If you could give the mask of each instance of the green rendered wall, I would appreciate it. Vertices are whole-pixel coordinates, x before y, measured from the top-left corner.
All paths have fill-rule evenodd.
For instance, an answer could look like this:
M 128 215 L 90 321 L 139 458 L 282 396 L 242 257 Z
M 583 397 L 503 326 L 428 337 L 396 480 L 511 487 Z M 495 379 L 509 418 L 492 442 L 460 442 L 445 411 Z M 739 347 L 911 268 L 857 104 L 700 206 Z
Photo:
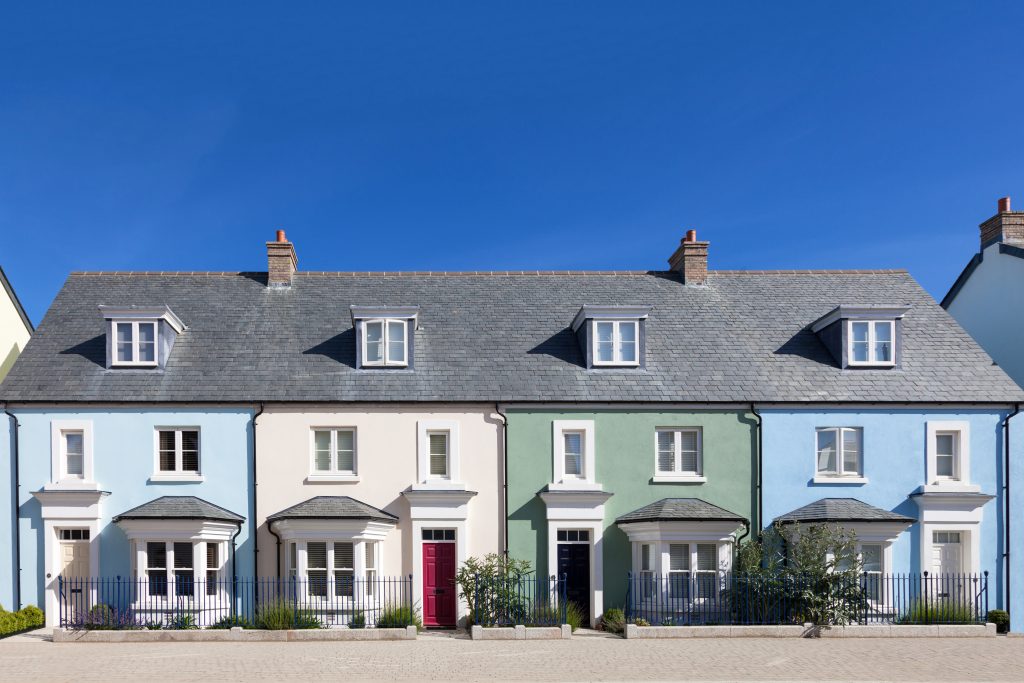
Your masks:
M 756 419 L 744 411 L 687 410 L 627 411 L 616 409 L 591 411 L 577 410 L 508 409 L 509 555 L 531 561 L 539 575 L 547 574 L 547 527 L 546 506 L 537 494 L 551 482 L 553 474 L 552 420 L 593 420 L 595 424 L 595 479 L 605 490 L 614 494 L 605 505 L 604 550 L 604 607 L 622 606 L 625 601 L 626 575 L 632 566 L 628 537 L 613 523 L 617 517 L 663 498 L 699 498 L 750 519 L 754 530 L 760 527 L 756 515 L 756 482 L 754 474 L 756 439 Z M 653 483 L 655 430 L 660 427 L 701 427 L 703 431 L 703 464 L 706 484 Z

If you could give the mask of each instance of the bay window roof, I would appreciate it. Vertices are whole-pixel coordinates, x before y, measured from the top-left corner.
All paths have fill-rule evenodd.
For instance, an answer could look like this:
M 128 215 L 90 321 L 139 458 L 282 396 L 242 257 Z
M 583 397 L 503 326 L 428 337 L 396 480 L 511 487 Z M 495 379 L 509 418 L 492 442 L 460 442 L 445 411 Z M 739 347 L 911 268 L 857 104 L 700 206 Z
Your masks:
M 398 521 L 398 517 L 368 504 L 348 496 L 316 496 L 267 517 L 268 522 L 283 520 L 341 519 L 377 521 L 394 523 Z
M 724 521 L 745 523 L 747 518 L 697 498 L 665 498 L 627 513 L 617 518 L 616 523 L 621 524 L 644 522 L 703 521 Z
M 245 521 L 244 517 L 200 498 L 192 496 L 163 496 L 119 514 L 112 519 L 115 523 L 125 520 L 205 520 L 240 524 Z
M 790 523 L 819 523 L 832 522 L 836 523 L 851 522 L 892 522 L 915 523 L 916 519 L 874 506 L 854 498 L 841 498 L 824 498 L 803 506 L 776 518 L 776 522 L 785 524 Z

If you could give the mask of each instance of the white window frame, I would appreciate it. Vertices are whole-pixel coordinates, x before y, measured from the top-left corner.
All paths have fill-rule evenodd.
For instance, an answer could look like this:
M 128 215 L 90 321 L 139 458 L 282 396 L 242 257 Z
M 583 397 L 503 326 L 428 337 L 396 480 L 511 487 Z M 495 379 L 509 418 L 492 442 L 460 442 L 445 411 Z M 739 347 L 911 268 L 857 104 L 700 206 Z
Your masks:
M 617 366 L 634 367 L 640 365 L 640 325 L 638 320 L 617 320 L 595 319 L 592 323 L 592 366 Z M 613 354 L 612 361 L 603 361 L 599 359 L 598 348 L 598 335 L 597 328 L 598 324 L 611 324 L 613 328 L 612 342 Z M 621 348 L 621 328 L 624 324 L 634 327 L 634 339 L 633 343 L 635 347 L 634 360 L 630 361 L 622 359 Z
M 925 490 L 964 490 L 971 491 L 980 490 L 978 486 L 971 485 L 970 468 L 970 422 L 959 420 L 957 421 L 928 421 L 926 429 L 926 483 Z M 958 478 L 938 477 L 937 460 L 937 438 L 939 434 L 957 433 L 959 437 L 957 446 L 958 452 L 958 460 L 956 466 Z
M 553 447 L 552 451 L 553 461 L 553 478 L 549 489 L 578 489 L 583 488 L 591 490 L 600 489 L 600 485 L 595 482 L 595 424 L 593 420 L 552 420 L 552 429 Z M 583 451 L 581 475 L 567 475 L 565 471 L 565 447 L 564 436 L 565 432 L 580 432 L 584 436 L 581 440 Z
M 409 344 L 408 331 L 408 320 L 399 318 L 373 318 L 361 320 L 361 342 L 362 346 L 361 363 L 362 367 L 408 367 Z M 382 353 L 381 360 L 372 362 L 367 360 L 367 331 L 370 324 L 382 324 Z M 400 326 L 403 354 L 401 361 L 389 361 L 389 352 L 392 325 Z
M 324 603 L 342 610 L 366 598 L 374 598 L 376 591 L 372 591 L 369 585 L 362 585 L 360 577 L 366 578 L 369 573 L 374 573 L 379 577 L 383 556 L 383 546 L 380 540 L 355 537 L 344 537 L 328 534 L 321 536 L 312 534 L 287 541 L 288 545 L 285 555 L 285 576 L 296 577 L 301 583 L 300 595 L 305 600 L 315 603 Z M 309 594 L 308 565 L 308 547 L 310 543 L 326 543 L 327 596 L 313 595 Z M 336 543 L 350 543 L 353 547 L 353 568 L 349 569 L 336 569 L 334 565 Z M 335 595 L 337 571 L 351 571 L 354 580 L 352 596 Z M 371 552 L 376 564 L 376 568 L 368 568 L 366 563 L 368 545 L 374 546 Z
M 646 571 L 660 578 L 645 590 L 644 600 L 660 600 L 662 595 L 671 595 L 672 585 L 671 575 L 687 574 L 689 586 L 689 604 L 699 603 L 703 599 L 696 588 L 695 580 L 699 574 L 715 574 L 720 588 L 724 576 L 731 571 L 732 565 L 733 541 L 719 538 L 700 538 L 696 535 L 692 538 L 670 534 L 663 534 L 659 539 L 651 534 L 645 534 L 643 539 L 631 541 L 632 549 L 632 564 L 634 574 L 639 575 Z M 712 570 L 698 570 L 698 545 L 714 545 L 716 552 L 716 568 Z M 688 545 L 688 570 L 671 570 L 671 545 Z M 644 545 L 652 545 L 653 565 L 651 570 L 642 570 L 642 554 Z
M 51 425 L 51 488 L 96 488 L 94 481 L 93 456 L 93 445 L 92 422 L 85 420 L 52 420 Z M 83 476 L 67 476 L 67 472 L 64 434 L 69 432 L 81 432 L 83 441 Z
M 865 462 L 865 454 L 864 431 L 862 427 L 840 426 L 815 427 L 813 452 L 814 462 L 814 471 L 813 482 L 820 484 L 838 483 L 847 484 L 865 484 L 869 482 L 864 475 Z M 835 432 L 837 452 L 836 461 L 837 471 L 833 473 L 819 470 L 819 434 L 823 432 Z M 845 468 L 845 459 L 844 448 L 846 432 L 857 432 L 859 436 L 858 471 L 854 473 L 846 473 Z
M 451 471 L 451 432 L 446 429 L 432 429 L 427 431 L 426 435 L 428 452 L 427 465 L 427 477 L 431 480 L 439 480 L 446 481 L 450 479 Z M 430 452 L 430 445 L 431 437 L 436 435 L 444 435 L 445 439 L 445 470 L 444 474 L 437 474 L 431 471 L 432 467 L 432 455 Z
M 868 597 L 869 602 L 876 607 L 890 604 L 890 592 L 885 578 L 891 565 L 892 543 L 878 540 L 857 542 L 855 550 L 862 576 L 878 575 L 878 597 L 873 599 Z M 863 546 L 878 546 L 880 550 L 880 571 L 869 571 L 865 569 L 863 563 Z M 863 587 L 865 596 L 869 595 L 867 587 Z
M 654 434 L 654 469 L 653 482 L 658 483 L 703 483 L 707 481 L 703 466 L 703 431 L 701 427 L 656 427 Z M 681 463 L 681 440 L 678 435 L 683 432 L 691 432 L 696 433 L 697 452 L 697 472 L 684 472 L 680 469 Z M 672 432 L 674 436 L 674 463 L 672 472 L 664 472 L 659 469 L 658 435 L 662 432 Z
M 111 321 L 111 365 L 129 367 L 154 367 L 158 365 L 160 348 L 159 337 L 159 328 L 158 321 L 142 320 L 130 320 L 116 319 Z M 119 360 L 117 331 L 119 325 L 130 325 L 132 332 L 132 349 L 131 360 L 127 361 Z M 152 361 L 140 361 L 140 341 L 139 328 L 144 325 L 153 327 L 153 335 L 154 345 Z
M 224 584 L 228 550 L 227 541 L 212 539 L 171 538 L 156 535 L 138 537 L 133 541 L 132 572 L 139 582 L 139 609 L 145 610 L 152 609 L 159 610 L 166 609 L 180 601 L 203 603 L 208 600 L 222 602 L 229 599 L 230 595 Z M 175 544 L 186 543 L 192 546 L 192 557 L 193 589 L 191 595 L 178 594 L 175 573 Z M 161 568 L 167 575 L 166 595 L 150 594 L 148 556 L 150 543 L 165 545 L 165 567 Z M 207 545 L 217 546 L 217 565 L 210 568 L 207 551 Z M 210 592 L 209 576 L 214 575 L 214 592 Z
M 895 366 L 897 353 L 896 332 L 896 325 L 894 320 L 872 320 L 850 319 L 846 321 L 847 327 L 847 366 L 865 366 L 888 367 Z M 853 324 L 863 323 L 868 325 L 868 361 L 855 361 L 854 354 Z M 890 329 L 891 358 L 887 361 L 876 359 L 876 330 L 878 325 L 887 325 Z
M 309 445 L 310 456 L 309 463 L 309 472 L 306 482 L 317 482 L 354 483 L 359 482 L 359 464 L 358 431 L 355 426 L 314 426 L 310 428 Z M 337 433 L 347 431 L 352 433 L 353 455 L 353 467 L 351 471 L 338 469 Z M 316 432 L 331 432 L 330 450 L 331 466 L 329 470 L 325 471 L 316 469 Z
M 417 424 L 417 483 L 413 488 L 454 489 L 459 490 L 464 489 L 461 477 L 460 438 L 460 425 L 458 421 L 452 420 L 419 420 Z M 429 444 L 429 433 L 448 432 L 448 477 L 441 477 L 430 474 Z
M 153 473 L 149 480 L 155 482 L 179 482 L 196 483 L 204 481 L 203 470 L 203 442 L 202 429 L 198 426 L 155 426 L 154 431 L 154 450 Z M 162 431 L 175 431 L 175 471 L 164 471 L 160 469 L 160 435 Z M 182 431 L 195 431 L 197 435 L 197 471 L 183 471 Z

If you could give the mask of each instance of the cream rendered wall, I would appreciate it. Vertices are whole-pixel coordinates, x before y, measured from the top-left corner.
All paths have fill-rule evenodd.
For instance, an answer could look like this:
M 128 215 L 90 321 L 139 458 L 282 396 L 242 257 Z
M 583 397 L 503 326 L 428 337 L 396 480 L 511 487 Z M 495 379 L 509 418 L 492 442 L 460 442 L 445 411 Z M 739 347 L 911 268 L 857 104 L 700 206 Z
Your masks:
M 24 348 L 30 337 L 30 332 L 21 317 L 15 304 L 4 287 L 0 285 L 0 382 L 4 378 L 18 356 Z
M 466 555 L 500 552 L 503 546 L 502 474 L 503 422 L 492 405 L 454 408 L 447 406 L 338 404 L 294 407 L 268 404 L 257 420 L 257 500 L 256 521 L 259 537 L 258 575 L 276 576 L 276 539 L 268 532 L 266 517 L 315 496 L 349 496 L 397 516 L 401 520 L 382 545 L 381 576 L 413 575 L 413 541 L 409 505 L 401 493 L 417 482 L 417 423 L 422 420 L 457 420 L 460 434 L 461 479 L 467 489 L 478 493 L 468 503 Z M 355 427 L 358 482 L 342 483 L 307 482 L 311 466 L 311 430 L 316 427 Z

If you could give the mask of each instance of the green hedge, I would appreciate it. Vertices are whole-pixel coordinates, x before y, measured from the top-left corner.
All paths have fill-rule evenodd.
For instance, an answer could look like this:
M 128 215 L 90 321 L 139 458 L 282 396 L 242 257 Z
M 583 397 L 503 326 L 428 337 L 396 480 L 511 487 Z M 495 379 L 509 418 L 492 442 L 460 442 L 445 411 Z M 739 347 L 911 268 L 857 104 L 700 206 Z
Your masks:
M 0 638 L 16 634 L 34 628 L 42 627 L 45 622 L 44 613 L 38 607 L 32 606 L 28 606 L 17 612 L 8 612 L 0 605 Z

